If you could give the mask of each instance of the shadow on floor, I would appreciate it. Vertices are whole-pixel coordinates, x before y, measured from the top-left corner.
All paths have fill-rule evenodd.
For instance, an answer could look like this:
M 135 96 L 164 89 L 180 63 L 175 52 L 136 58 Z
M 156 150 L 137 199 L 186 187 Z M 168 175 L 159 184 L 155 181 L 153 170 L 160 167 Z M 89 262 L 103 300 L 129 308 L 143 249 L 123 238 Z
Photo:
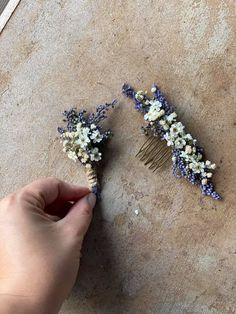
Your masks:
M 94 211 L 94 216 L 88 233 L 83 246 L 80 270 L 79 275 L 71 296 L 74 303 L 78 304 L 78 313 L 82 313 L 85 314 L 84 310 L 88 311 L 88 313 L 123 313 L 119 300 L 120 288 L 120 277 L 117 269 L 116 268 L 117 263 L 113 253 L 115 248 L 113 247 L 111 239 L 108 229 L 108 223 L 102 217 L 102 210 L 98 202 L 98 204 Z

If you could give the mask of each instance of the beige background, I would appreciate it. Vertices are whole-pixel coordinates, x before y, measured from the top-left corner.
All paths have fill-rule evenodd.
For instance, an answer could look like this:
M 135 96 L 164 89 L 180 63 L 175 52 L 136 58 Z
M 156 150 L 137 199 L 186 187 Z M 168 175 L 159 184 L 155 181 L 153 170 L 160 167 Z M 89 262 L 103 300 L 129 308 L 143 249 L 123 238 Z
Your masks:
M 54 176 L 75 183 L 86 183 L 83 169 L 66 158 L 61 149 L 56 130 L 61 120 L 61 112 L 73 105 L 91 110 L 98 104 L 118 98 L 120 103 L 107 122 L 113 128 L 115 136 L 108 146 L 102 177 L 103 199 L 96 211 L 84 250 L 81 270 L 77 284 L 71 296 L 62 309 L 62 314 L 89 313 L 130 313 L 134 314 L 169 313 L 173 314 L 184 313 L 229 314 L 236 313 L 235 299 L 236 295 L 236 213 L 235 178 L 236 164 L 235 55 L 235 12 L 234 1 L 200 0 L 141 1 L 101 0 L 46 0 L 22 0 L 0 38 L 0 146 L 1 150 L 0 171 L 0 196 L 4 195 L 30 181 L 43 176 Z M 132 109 L 132 102 L 122 96 L 119 90 L 126 80 L 138 88 L 147 89 L 156 81 L 177 109 L 187 127 L 206 149 L 208 158 L 220 165 L 214 179 L 218 190 L 225 197 L 221 203 L 201 196 L 199 189 L 190 185 L 184 180 L 177 180 L 172 177 L 170 165 L 154 176 L 134 156 L 143 141 L 139 131 L 143 118 Z M 139 208 L 140 214 L 136 216 L 134 210 Z

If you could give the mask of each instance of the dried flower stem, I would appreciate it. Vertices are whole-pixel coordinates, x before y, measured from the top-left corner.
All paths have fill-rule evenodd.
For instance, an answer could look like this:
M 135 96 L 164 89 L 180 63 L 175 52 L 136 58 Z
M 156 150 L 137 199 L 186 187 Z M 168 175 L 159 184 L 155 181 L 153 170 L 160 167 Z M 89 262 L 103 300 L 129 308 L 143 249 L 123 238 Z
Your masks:
M 92 192 L 94 188 L 99 186 L 98 182 L 97 173 L 95 169 L 93 168 L 86 168 L 86 173 L 88 184 L 89 187 Z

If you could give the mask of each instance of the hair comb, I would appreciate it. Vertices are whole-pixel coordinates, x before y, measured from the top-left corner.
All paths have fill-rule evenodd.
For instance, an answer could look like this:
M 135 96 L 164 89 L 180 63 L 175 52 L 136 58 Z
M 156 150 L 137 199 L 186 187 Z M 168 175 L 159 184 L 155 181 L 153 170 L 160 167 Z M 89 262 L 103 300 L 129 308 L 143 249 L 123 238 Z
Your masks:
M 155 84 L 151 89 L 153 97 L 148 97 L 147 92 L 139 91 L 136 92 L 130 85 L 124 83 L 122 90 L 126 96 L 134 100 L 136 110 L 144 114 L 144 119 L 147 124 L 141 128 L 147 137 L 146 141 L 142 146 L 136 156 L 146 165 L 155 172 L 159 169 L 172 157 L 173 169 L 174 176 L 178 178 L 184 177 L 193 184 L 200 186 L 202 194 L 210 196 L 216 200 L 220 200 L 221 196 L 216 192 L 212 180 L 213 171 L 217 166 L 204 158 L 204 149 L 197 144 L 197 140 L 193 138 L 191 134 L 185 131 L 185 127 L 182 123 L 178 121 L 174 107 L 170 105 L 158 87 Z
M 97 176 L 97 164 L 102 158 L 102 154 L 101 149 L 104 144 L 112 135 L 111 129 L 105 130 L 100 126 L 101 121 L 107 118 L 106 113 L 110 108 L 115 106 L 116 100 L 111 103 L 97 106 L 96 112 L 89 115 L 87 115 L 85 110 L 79 111 L 73 108 L 68 111 L 64 111 L 63 115 L 66 117 L 62 120 L 67 123 L 66 128 L 58 127 L 58 132 L 60 133 L 63 146 L 63 150 L 68 156 L 71 159 L 75 162 L 80 161 L 85 168 L 88 183 L 90 190 L 98 196 L 100 195 L 100 189 Z

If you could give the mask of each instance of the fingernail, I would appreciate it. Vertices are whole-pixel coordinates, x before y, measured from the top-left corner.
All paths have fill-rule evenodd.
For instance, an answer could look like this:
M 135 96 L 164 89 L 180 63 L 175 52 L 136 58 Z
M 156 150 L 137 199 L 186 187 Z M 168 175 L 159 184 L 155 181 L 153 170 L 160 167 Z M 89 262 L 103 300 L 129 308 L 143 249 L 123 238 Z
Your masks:
M 88 197 L 86 197 L 88 202 L 92 208 L 95 206 L 96 202 L 96 197 L 94 193 L 91 193 L 86 196 Z

